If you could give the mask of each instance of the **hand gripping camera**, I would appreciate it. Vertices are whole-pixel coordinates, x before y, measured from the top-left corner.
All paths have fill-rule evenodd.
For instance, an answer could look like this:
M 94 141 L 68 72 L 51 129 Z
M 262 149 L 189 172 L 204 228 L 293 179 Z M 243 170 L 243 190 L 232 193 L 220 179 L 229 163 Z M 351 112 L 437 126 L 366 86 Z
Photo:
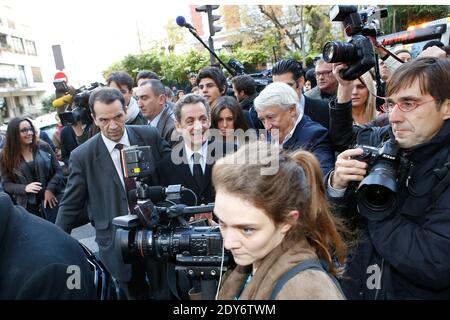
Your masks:
M 387 9 L 382 9 L 376 10 L 372 8 L 357 13 L 357 7 L 353 5 L 336 5 L 331 8 L 329 14 L 331 21 L 342 21 L 347 35 L 352 39 L 346 43 L 334 41 L 326 43 L 323 49 L 323 59 L 329 63 L 343 62 L 348 64 L 348 68 L 342 71 L 341 76 L 343 79 L 350 80 L 356 79 L 376 65 L 375 56 L 371 40 L 367 37 L 375 37 L 379 35 L 378 18 L 383 18 L 387 16 Z
M 392 213 L 395 208 L 396 202 L 398 157 L 399 147 L 397 143 L 389 139 L 381 148 L 361 145 L 355 146 L 364 150 L 363 154 L 355 158 L 357 160 L 367 162 L 369 167 L 367 176 L 361 182 L 357 189 L 357 203 L 360 214 L 370 220 L 382 220 Z

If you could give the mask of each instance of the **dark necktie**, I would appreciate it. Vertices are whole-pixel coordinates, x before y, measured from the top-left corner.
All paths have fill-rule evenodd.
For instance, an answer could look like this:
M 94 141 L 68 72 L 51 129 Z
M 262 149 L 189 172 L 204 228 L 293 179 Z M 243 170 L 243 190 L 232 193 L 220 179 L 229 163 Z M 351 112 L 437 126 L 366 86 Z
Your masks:
M 194 179 L 197 184 L 199 188 L 203 188 L 202 187 L 204 183 L 204 176 L 200 162 L 201 156 L 202 155 L 198 153 L 194 153 L 192 156 L 193 160 L 193 175 Z
M 134 202 L 130 199 L 129 195 L 129 191 L 137 188 L 135 180 L 132 178 L 127 178 L 123 176 L 123 177 L 125 188 L 126 193 L 128 201 L 128 205 L 131 213 L 133 213 L 136 202 Z M 120 157 L 120 161 L 122 172 L 123 175 L 123 163 L 122 154 L 121 150 L 123 149 L 124 145 L 119 143 L 115 145 L 115 148 L 119 150 Z

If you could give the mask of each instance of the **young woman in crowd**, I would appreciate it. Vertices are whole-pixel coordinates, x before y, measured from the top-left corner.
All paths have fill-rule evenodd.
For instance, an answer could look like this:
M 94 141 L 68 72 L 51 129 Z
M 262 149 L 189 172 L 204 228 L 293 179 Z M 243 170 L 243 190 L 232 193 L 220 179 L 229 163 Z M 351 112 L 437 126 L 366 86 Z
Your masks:
M 248 128 L 243 112 L 239 104 L 235 98 L 230 96 L 224 96 L 217 99 L 216 105 L 211 114 L 212 123 L 211 128 L 219 129 L 225 141 L 232 143 L 234 143 L 235 133 L 236 130 L 241 129 L 245 132 Z
M 175 102 L 176 102 L 184 96 L 185 94 L 183 90 L 178 90 L 177 92 L 176 90 L 176 95 L 174 103 Z
M 372 120 L 377 116 L 376 105 L 376 98 L 369 92 L 376 93 L 375 83 L 371 73 L 367 72 L 361 76 L 362 82 L 358 79 L 353 80 L 354 84 L 351 100 L 352 106 L 352 113 L 354 124 L 362 125 Z
M 6 135 L 6 143 L 0 155 L 0 163 L 1 181 L 5 191 L 11 195 L 17 204 L 24 207 L 30 212 L 41 217 L 46 217 L 53 222 L 56 217 L 54 212 L 50 218 L 45 210 L 48 209 L 56 208 L 58 201 L 56 197 L 61 192 L 62 182 L 62 172 L 58 162 L 54 153 L 47 143 L 38 140 L 36 136 L 36 130 L 29 119 L 17 117 L 11 120 L 8 125 Z
M 343 271 L 336 262 L 343 263 L 346 253 L 346 245 L 340 234 L 344 229 L 339 221 L 331 214 L 325 194 L 319 162 L 312 153 L 303 150 L 288 154 L 274 145 L 261 142 L 254 142 L 240 148 L 237 152 L 217 161 L 213 169 L 212 179 L 216 190 L 215 213 L 218 218 L 225 248 L 231 251 L 237 267 L 225 275 L 218 294 L 218 299 L 345 299 L 334 277 Z M 295 270 L 281 285 L 289 270 Z

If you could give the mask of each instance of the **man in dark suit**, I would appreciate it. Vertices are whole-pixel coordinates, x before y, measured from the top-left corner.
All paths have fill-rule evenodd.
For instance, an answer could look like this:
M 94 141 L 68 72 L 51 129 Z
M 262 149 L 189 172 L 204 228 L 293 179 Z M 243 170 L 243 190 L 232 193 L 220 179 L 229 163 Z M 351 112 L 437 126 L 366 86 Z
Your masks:
M 59 299 L 64 300 L 73 299 L 77 300 L 92 299 L 97 299 L 93 273 L 81 247 L 75 240 L 50 223 L 29 213 L 22 207 L 13 205 L 10 197 L 5 192 L 0 192 L 0 296 L 0 300 L 24 299 L 28 300 Z
M 215 192 L 211 180 L 212 167 L 215 161 L 225 155 L 226 153 L 235 151 L 235 145 L 224 143 L 220 134 L 214 136 L 214 140 L 210 137 L 209 130 L 211 124 L 210 111 L 209 105 L 206 99 L 199 95 L 193 94 L 188 94 L 183 97 L 175 104 L 174 113 L 176 121 L 175 124 L 178 131 L 183 136 L 183 141 L 178 144 L 174 147 L 171 155 L 165 156 L 157 170 L 162 185 L 166 186 L 176 184 L 181 184 L 195 192 L 197 200 L 192 194 L 188 193 L 183 194 L 181 202 L 187 205 L 204 204 L 214 202 L 215 196 Z
M 160 80 L 150 79 L 152 80 L 145 80 L 136 90 L 136 95 L 138 98 L 138 104 L 142 113 L 150 125 L 156 127 L 162 137 L 172 146 L 176 141 L 175 139 L 171 139 L 175 127 L 175 123 L 173 113 L 166 103 L 165 86 Z
M 116 89 L 104 87 L 93 92 L 90 97 L 89 104 L 95 124 L 99 127 L 101 132 L 73 151 L 70 160 L 70 166 L 71 170 L 56 222 L 64 230 L 70 234 L 78 215 L 82 214 L 84 206 L 86 205 L 89 218 L 96 231 L 96 241 L 99 247 L 100 258 L 114 278 L 119 281 L 128 298 L 146 298 L 147 290 L 143 266 L 137 264 L 125 265 L 114 246 L 115 229 L 112 225 L 112 218 L 130 213 L 129 205 L 127 199 L 128 179 L 124 179 L 121 167 L 119 147 L 136 145 L 141 146 L 151 146 L 151 153 L 156 164 L 166 154 L 170 154 L 170 147 L 161 137 L 155 128 L 148 126 L 125 126 L 126 108 L 123 95 Z
M 304 114 L 310 117 L 314 121 L 319 123 L 324 127 L 328 129 L 329 127 L 329 112 L 328 103 L 325 101 L 306 97 L 302 92 L 302 89 L 305 81 L 304 72 L 300 63 L 293 59 L 285 59 L 277 62 L 272 69 L 272 74 L 273 82 L 282 82 L 287 84 L 295 90 L 299 98 L 298 107 L 304 109 Z

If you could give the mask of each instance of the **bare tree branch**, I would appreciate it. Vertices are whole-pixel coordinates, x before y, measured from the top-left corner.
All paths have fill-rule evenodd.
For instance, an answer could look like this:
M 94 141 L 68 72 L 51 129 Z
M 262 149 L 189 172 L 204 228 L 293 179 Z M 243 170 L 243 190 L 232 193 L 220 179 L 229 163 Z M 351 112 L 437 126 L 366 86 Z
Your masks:
M 296 41 L 294 36 L 289 32 L 288 28 L 284 27 L 280 22 L 272 8 L 268 5 L 268 10 L 266 10 L 266 6 L 262 5 L 258 5 L 259 10 L 260 9 L 261 13 L 265 15 L 276 27 L 277 31 L 278 32 L 282 35 L 284 35 L 288 37 L 294 46 L 297 50 L 301 50 L 301 46 Z

